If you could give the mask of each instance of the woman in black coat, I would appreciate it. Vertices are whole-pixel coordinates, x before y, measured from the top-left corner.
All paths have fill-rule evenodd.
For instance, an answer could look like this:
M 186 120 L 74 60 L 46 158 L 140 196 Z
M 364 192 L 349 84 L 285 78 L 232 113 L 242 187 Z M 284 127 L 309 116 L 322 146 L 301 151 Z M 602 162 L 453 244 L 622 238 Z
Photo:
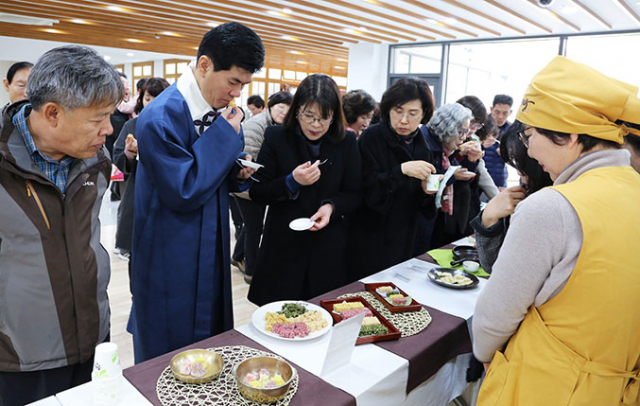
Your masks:
M 283 126 L 268 128 L 257 161 L 264 166 L 253 175 L 259 180 L 249 189 L 252 201 L 269 206 L 257 266 L 248 297 L 251 302 L 260 305 L 275 301 L 289 299 L 306 300 L 347 283 L 346 270 L 347 215 L 360 205 L 360 159 L 354 134 L 346 131 L 339 90 L 334 81 L 326 75 L 316 74 L 303 80 L 297 90 Z M 308 231 L 295 231 L 288 226 L 291 220 L 308 217 L 315 223 Z
M 380 104 L 382 121 L 366 129 L 358 140 L 362 161 L 364 206 L 355 214 L 350 234 L 350 280 L 356 280 L 384 269 L 411 258 L 416 232 L 416 222 L 420 213 L 432 218 L 435 214 L 435 200 L 432 192 L 426 192 L 426 180 L 436 170 L 431 163 L 433 156 L 419 130 L 419 125 L 427 122 L 433 113 L 434 106 L 432 94 L 426 81 L 414 77 L 397 80 L 384 94 Z

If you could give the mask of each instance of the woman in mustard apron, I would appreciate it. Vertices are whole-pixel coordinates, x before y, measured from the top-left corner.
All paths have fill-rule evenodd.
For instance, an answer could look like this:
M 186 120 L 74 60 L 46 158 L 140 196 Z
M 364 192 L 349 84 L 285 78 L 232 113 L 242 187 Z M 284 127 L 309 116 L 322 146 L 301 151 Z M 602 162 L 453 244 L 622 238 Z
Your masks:
M 473 321 L 474 355 L 489 367 L 480 391 L 477 405 L 639 405 L 640 377 L 640 267 L 637 263 L 638 242 L 640 238 L 640 176 L 630 165 L 630 153 L 621 147 L 626 133 L 640 134 L 640 103 L 638 88 L 610 78 L 586 66 L 561 57 L 557 57 L 531 81 L 516 118 L 525 125 L 519 136 L 529 153 L 553 179 L 554 185 L 537 192 L 518 204 L 490 279 L 478 301 Z

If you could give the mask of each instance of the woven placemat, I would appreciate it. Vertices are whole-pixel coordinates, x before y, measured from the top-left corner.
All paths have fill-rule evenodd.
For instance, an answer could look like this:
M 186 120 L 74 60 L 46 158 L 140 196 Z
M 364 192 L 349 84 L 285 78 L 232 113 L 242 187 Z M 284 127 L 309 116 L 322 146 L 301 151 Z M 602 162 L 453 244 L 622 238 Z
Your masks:
M 408 337 L 416 334 L 426 329 L 431 322 L 432 318 L 427 310 L 423 308 L 418 311 L 414 311 L 393 313 L 386 308 L 374 295 L 369 292 L 357 292 L 338 296 L 339 299 L 359 296 L 365 299 L 370 304 L 386 319 L 401 332 L 401 337 Z
M 179 381 L 173 376 L 170 367 L 165 368 L 158 380 L 156 386 L 156 391 L 158 398 L 163 406 L 194 406 L 227 405 L 259 406 L 261 404 L 247 400 L 240 394 L 237 383 L 232 373 L 233 366 L 249 358 L 257 356 L 270 356 L 274 358 L 274 354 L 244 346 L 225 346 L 206 349 L 221 354 L 224 361 L 224 368 L 219 377 L 213 381 L 203 384 L 189 384 Z M 299 377 L 296 376 L 285 397 L 271 404 L 277 406 L 288 406 L 298 389 Z

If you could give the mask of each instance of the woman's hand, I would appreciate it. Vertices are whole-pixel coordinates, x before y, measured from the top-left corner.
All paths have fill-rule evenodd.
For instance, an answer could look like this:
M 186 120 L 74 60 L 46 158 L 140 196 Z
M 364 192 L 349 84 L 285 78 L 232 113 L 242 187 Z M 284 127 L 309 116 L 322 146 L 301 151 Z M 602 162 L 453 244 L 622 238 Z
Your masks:
M 325 227 L 329 224 L 331 216 L 333 212 L 333 204 L 328 203 L 321 206 L 318 210 L 310 219 L 316 223 L 308 230 L 313 231 L 317 231 Z
M 482 151 L 478 142 L 474 141 L 469 141 L 461 145 L 461 155 L 466 155 L 470 162 L 476 162 L 484 156 L 484 151 Z
M 138 145 L 137 141 L 133 135 L 129 134 L 126 139 L 125 142 L 125 156 L 130 160 L 134 160 L 136 157 L 138 153 Z
M 248 167 L 243 167 L 239 172 L 237 176 L 238 179 L 247 179 L 256 172 L 257 169 Z M 251 155 L 247 154 L 243 157 L 243 159 L 248 161 L 252 161 L 252 159 Z
M 518 203 L 522 201 L 525 197 L 526 191 L 523 187 L 519 186 L 506 188 L 489 201 L 482 214 L 482 222 L 484 227 L 488 228 L 497 223 L 501 219 L 513 214 Z
M 421 183 L 423 191 L 428 195 L 437 194 L 438 190 L 435 190 L 431 191 L 427 190 L 427 180 L 423 180 Z M 444 179 L 444 175 L 436 175 L 439 176 L 439 180 L 440 182 Z M 435 173 L 434 175 L 430 175 L 432 176 L 436 176 Z
M 468 174 L 465 172 L 469 172 L 467 168 L 461 167 L 454 173 L 454 176 L 456 180 L 467 181 L 473 179 L 476 175 L 475 173 L 471 174 Z
M 320 161 L 318 159 L 313 165 L 309 162 L 300 165 L 294 169 L 293 174 L 294 180 L 301 185 L 306 186 L 311 185 L 318 181 L 321 175 L 321 172 L 319 168 Z
M 431 164 L 425 161 L 419 160 L 411 161 L 405 162 L 401 164 L 401 170 L 404 175 L 418 179 L 422 181 L 426 181 L 430 174 L 435 173 L 436 171 L 435 167 Z

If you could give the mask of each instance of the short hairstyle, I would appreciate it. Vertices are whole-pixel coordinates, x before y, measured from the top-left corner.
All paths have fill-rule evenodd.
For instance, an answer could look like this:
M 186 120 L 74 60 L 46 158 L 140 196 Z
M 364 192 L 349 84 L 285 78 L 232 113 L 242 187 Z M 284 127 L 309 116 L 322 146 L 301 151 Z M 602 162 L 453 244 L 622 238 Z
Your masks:
M 9 84 L 11 84 L 14 77 L 17 72 L 24 69 L 32 69 L 34 65 L 30 62 L 24 61 L 20 62 L 17 62 L 11 65 L 11 66 L 7 72 L 6 78 Z
M 141 92 L 144 87 L 145 83 L 151 78 L 140 78 L 136 83 L 136 90 L 139 92 L 137 93 Z
M 109 64 L 94 50 L 86 46 L 76 45 L 68 45 L 49 50 L 39 58 L 32 70 L 27 85 L 27 94 L 34 110 L 38 110 L 45 104 L 49 102 L 55 102 L 67 110 L 73 110 L 84 107 L 105 106 L 119 103 L 124 98 L 124 87 L 116 70 Z
M 526 194 L 529 195 L 543 188 L 553 184 L 549 174 L 545 172 L 537 161 L 529 156 L 527 149 L 519 140 L 518 133 L 524 129 L 524 125 L 520 121 L 515 121 L 505 132 L 502 137 L 500 145 L 500 155 L 503 161 L 513 167 L 522 174 L 528 177 Z
M 628 144 L 633 148 L 636 153 L 636 154 L 640 154 L 640 136 L 629 133 L 624 138 L 624 142 Z
M 481 141 L 484 141 L 489 135 L 494 134 L 497 139 L 499 134 L 499 130 L 494 121 L 492 117 L 489 115 L 486 120 L 483 127 L 478 129 L 475 134 L 479 137 Z
M 359 116 L 373 112 L 376 106 L 376 102 L 373 97 L 363 90 L 351 90 L 342 97 L 342 104 L 347 124 L 351 124 L 357 121 Z
M 587 134 L 578 134 L 577 142 L 583 147 L 582 152 L 588 152 L 597 146 L 601 146 L 607 149 L 620 149 L 621 145 L 614 141 L 597 138 Z M 537 127 L 535 127 L 538 133 L 544 136 L 557 145 L 565 145 L 568 141 L 571 135 L 570 133 L 566 133 L 554 131 Z
M 458 103 L 450 103 L 442 106 L 436 110 L 431 119 L 427 124 L 429 129 L 442 144 L 447 144 L 455 138 L 459 136 L 459 133 L 463 126 L 465 121 L 470 120 L 473 118 L 471 110 Z
M 512 107 L 513 103 L 513 98 L 510 96 L 503 94 L 499 94 L 494 97 L 492 106 L 494 106 L 498 104 L 506 104 L 510 106 L 508 107 Z
M 135 114 L 140 114 L 144 106 L 143 104 L 144 96 L 148 93 L 155 98 L 165 89 L 171 85 L 164 78 L 158 77 L 153 77 L 155 78 L 141 79 L 137 82 L 144 80 L 144 85 L 141 90 L 138 96 L 134 110 Z
M 263 99 L 258 95 L 253 95 L 249 97 L 247 101 L 247 105 L 253 105 L 257 108 L 263 108 L 265 107 L 265 103 Z
M 286 91 L 280 91 L 270 95 L 268 99 L 268 107 L 270 108 L 278 104 L 283 103 L 289 106 L 293 103 L 293 96 L 290 92 Z
M 261 40 L 255 32 L 247 26 L 234 22 L 229 22 L 218 26 L 212 29 L 204 35 L 199 47 L 197 56 L 198 60 L 204 55 L 208 57 L 212 60 L 214 67 L 214 71 L 229 70 L 234 66 L 244 69 L 252 73 L 258 72 L 264 66 L 265 53 L 265 49 Z
M 473 116 L 472 121 L 476 121 L 484 124 L 487 119 L 487 110 L 485 106 L 479 98 L 475 96 L 465 96 L 456 101 L 461 105 L 471 110 Z
M 322 118 L 327 118 L 332 117 L 332 121 L 326 135 L 329 141 L 336 143 L 342 140 L 345 136 L 345 131 L 346 125 L 341 103 L 340 91 L 334 80 L 330 77 L 324 74 L 314 74 L 305 78 L 298 87 L 295 94 L 290 108 L 284 120 L 284 127 L 288 132 L 293 133 L 299 126 L 297 116 L 300 109 L 306 106 L 317 104 L 321 112 Z
M 380 103 L 381 121 L 390 122 L 389 114 L 391 109 L 402 105 L 410 101 L 417 99 L 421 101 L 424 116 L 421 121 L 421 125 L 427 123 L 433 115 L 435 103 L 430 89 L 428 84 L 425 80 L 414 77 L 400 78 L 386 90 L 383 95 Z

